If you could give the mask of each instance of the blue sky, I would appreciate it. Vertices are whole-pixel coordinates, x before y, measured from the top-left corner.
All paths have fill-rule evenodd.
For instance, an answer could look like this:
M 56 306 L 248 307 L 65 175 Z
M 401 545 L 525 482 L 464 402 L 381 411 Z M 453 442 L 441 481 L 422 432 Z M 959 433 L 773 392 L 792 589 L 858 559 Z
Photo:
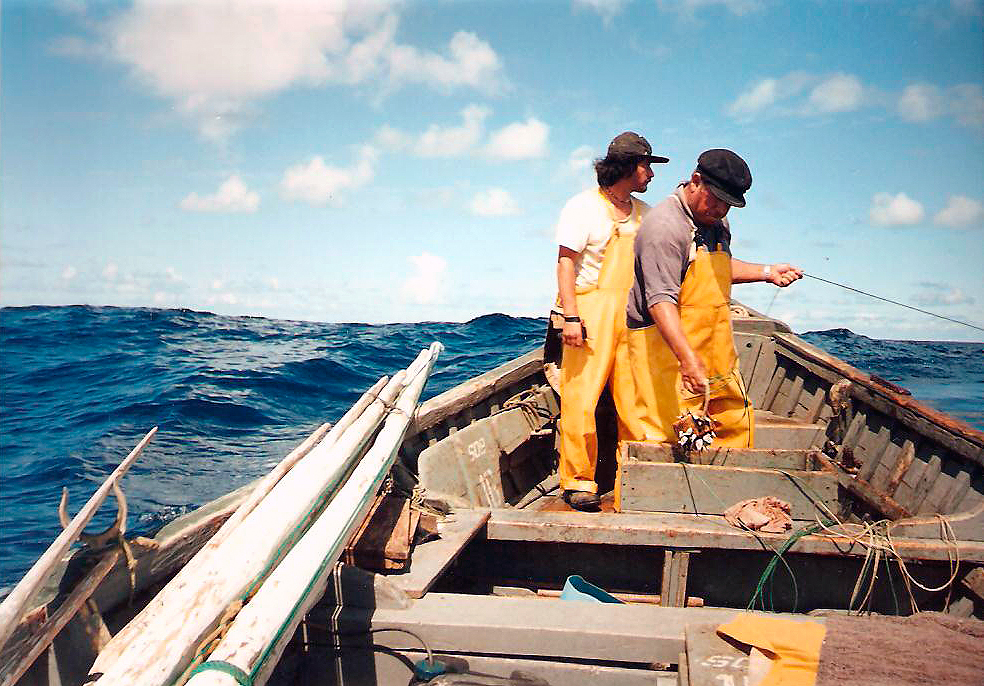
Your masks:
M 590 163 L 621 130 L 637 130 L 667 157 L 643 198 L 655 205 L 692 171 L 698 153 L 710 147 L 729 147 L 747 159 L 755 179 L 745 208 L 731 212 L 735 256 L 754 262 L 793 261 L 809 273 L 953 317 L 984 325 L 984 14 L 981 2 L 773 2 L 768 0 L 367 2 L 34 2 L 12 0 L 0 9 L 0 300 L 4 305 L 79 304 L 199 308 L 223 314 L 331 321 L 462 320 L 490 312 L 543 316 L 555 292 L 553 225 L 566 198 L 593 183 Z M 981 333 L 874 301 L 810 279 L 781 292 L 761 284 L 736 287 L 736 298 L 789 322 L 798 331 L 843 327 L 877 338 L 981 340 Z

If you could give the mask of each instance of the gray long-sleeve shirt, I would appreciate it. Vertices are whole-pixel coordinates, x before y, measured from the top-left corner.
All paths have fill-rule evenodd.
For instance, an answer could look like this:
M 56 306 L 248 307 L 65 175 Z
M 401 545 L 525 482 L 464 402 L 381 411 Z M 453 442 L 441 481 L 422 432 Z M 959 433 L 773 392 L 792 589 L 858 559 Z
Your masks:
M 695 258 L 697 244 L 705 245 L 712 251 L 715 245 L 730 255 L 730 229 L 726 219 L 713 226 L 696 224 L 683 195 L 683 183 L 674 192 L 645 215 L 635 238 L 634 282 L 628 298 L 627 311 L 627 326 L 631 329 L 641 328 L 654 323 L 649 311 L 650 307 L 660 302 L 678 303 L 681 285 L 691 262 Z

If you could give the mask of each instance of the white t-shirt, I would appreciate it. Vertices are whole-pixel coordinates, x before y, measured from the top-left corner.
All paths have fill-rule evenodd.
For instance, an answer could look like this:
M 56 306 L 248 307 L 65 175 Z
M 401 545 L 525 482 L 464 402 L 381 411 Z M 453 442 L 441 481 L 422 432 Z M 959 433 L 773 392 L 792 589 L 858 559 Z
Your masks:
M 584 191 L 572 197 L 565 205 L 560 214 L 556 227 L 556 240 L 559 245 L 579 253 L 575 263 L 575 288 L 581 288 L 597 285 L 605 248 L 617 223 L 622 235 L 632 235 L 637 231 L 641 218 L 649 208 L 648 204 L 632 196 L 633 210 L 625 219 L 617 221 L 613 218 L 614 208 L 596 187 Z

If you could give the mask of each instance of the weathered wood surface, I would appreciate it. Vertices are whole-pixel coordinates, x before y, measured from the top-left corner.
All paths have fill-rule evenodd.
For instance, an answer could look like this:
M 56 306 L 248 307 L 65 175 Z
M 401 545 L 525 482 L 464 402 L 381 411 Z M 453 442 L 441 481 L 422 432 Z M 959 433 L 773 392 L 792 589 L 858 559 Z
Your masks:
M 9 644 L 0 655 L 0 686 L 8 686 L 15 684 L 41 654 L 52 642 L 60 630 L 74 617 L 112 568 L 120 552 L 113 550 L 105 554 L 91 571 L 72 590 L 68 596 L 42 625 L 25 640 Z
M 423 597 L 444 571 L 450 566 L 465 547 L 483 529 L 490 516 L 490 511 L 485 509 L 459 510 L 452 514 L 453 518 L 440 524 L 440 538 L 416 546 L 413 552 L 409 572 L 398 575 L 391 575 L 387 577 L 392 583 L 413 598 Z
M 542 349 L 539 348 L 440 394 L 422 404 L 415 414 L 407 436 L 412 436 L 433 426 L 467 408 L 475 405 L 492 396 L 496 393 L 542 370 Z
M 736 686 L 747 682 L 748 655 L 737 648 L 717 634 L 716 629 L 719 624 L 696 623 L 688 625 L 685 629 L 686 661 L 689 683 L 693 686 Z
M 812 451 L 801 449 L 764 449 L 716 448 L 712 445 L 709 449 L 691 456 L 692 464 L 755 468 L 805 470 L 813 467 Z M 628 457 L 643 462 L 671 463 L 681 461 L 670 445 L 629 442 L 626 445 Z
M 157 427 L 153 427 L 141 440 L 106 479 L 81 509 L 0 605 L 0 648 L 4 645 L 16 627 L 19 619 L 25 612 L 31 609 L 28 605 L 32 598 L 82 533 L 99 508 L 130 467 L 157 432 Z
M 680 686 L 677 672 L 653 669 L 646 665 L 626 667 L 586 662 L 582 663 L 565 660 L 551 660 L 467 653 L 454 655 L 440 655 L 441 660 L 472 675 L 468 682 L 474 686 L 509 683 L 506 679 L 517 671 L 543 681 L 525 680 L 511 682 L 528 686 Z M 330 684 L 364 684 L 369 683 L 402 685 L 413 682 L 412 664 L 428 657 L 422 649 L 404 649 L 395 654 L 389 646 L 391 632 L 373 634 L 373 642 L 382 649 L 372 652 L 372 661 L 367 665 L 364 657 L 356 654 L 358 650 L 343 651 L 326 669 L 330 674 L 330 666 L 340 670 L 344 676 Z M 476 675 L 494 675 L 499 678 L 487 677 Z
M 889 496 L 877 490 L 858 475 L 856 476 L 848 474 L 824 456 L 819 454 L 815 457 L 826 472 L 836 478 L 839 484 L 854 496 L 859 499 L 866 505 L 890 519 L 896 520 L 905 517 L 910 514 L 906 509 Z
M 310 528 L 272 572 L 234 619 L 221 641 L 209 656 L 209 660 L 222 661 L 236 666 L 251 676 L 253 685 L 261 686 L 266 682 L 300 622 L 322 596 L 335 564 L 356 527 L 363 521 L 382 483 L 392 466 L 409 425 L 420 394 L 443 346 L 436 342 L 420 354 L 405 371 L 406 382 L 371 446 Z M 221 686 L 229 683 L 229 675 L 212 670 L 195 673 L 187 682 L 188 686 Z
M 201 640 L 215 629 L 221 616 L 283 551 L 279 549 L 296 528 L 305 526 L 310 512 L 323 495 L 335 491 L 349 471 L 354 460 L 375 432 L 404 384 L 403 372 L 394 376 L 379 395 L 333 445 L 323 451 L 316 447 L 288 472 L 218 547 L 205 546 L 126 627 L 115 636 L 97 658 L 92 671 L 103 674 L 95 683 L 152 685 L 170 683 L 181 674 Z
M 838 484 L 836 475 L 819 472 L 789 470 L 790 477 L 776 470 L 702 465 L 630 461 L 622 466 L 621 507 L 622 511 L 665 512 L 700 514 L 722 514 L 729 507 L 743 500 L 771 495 L 790 504 L 793 520 L 813 520 L 821 511 L 814 502 L 816 498 L 827 508 L 835 512 L 839 509 Z
M 262 478 L 236 510 L 225 522 L 209 543 L 214 546 L 219 545 L 231 532 L 256 506 L 297 462 L 309 453 L 312 448 L 320 443 L 331 428 L 331 423 L 325 423 L 320 426 L 305 440 L 285 457 L 266 475 Z M 363 395 L 357 403 L 358 413 L 362 412 L 372 399 L 369 394 L 379 393 L 388 379 L 384 376 L 370 389 L 369 393 Z M 332 436 L 338 436 L 354 418 L 354 413 L 347 413 L 344 418 L 348 423 L 340 427 Z
M 405 628 L 419 634 L 434 651 L 472 652 L 520 656 L 563 657 L 574 659 L 646 663 L 660 662 L 675 663 L 684 645 L 684 626 L 694 621 L 723 623 L 740 613 L 736 610 L 709 608 L 672 608 L 638 604 L 611 604 L 572 602 L 559 599 L 488 596 L 430 593 L 403 610 L 376 610 L 371 617 L 371 628 Z M 349 611 L 342 607 L 337 624 L 341 632 L 368 628 L 369 620 L 363 611 Z M 420 644 L 412 637 L 394 633 L 386 636 L 387 645 L 397 650 L 418 649 Z
M 497 509 L 493 511 L 485 529 L 488 539 L 556 543 L 574 543 L 704 549 L 763 550 L 763 543 L 776 549 L 788 539 L 789 534 L 750 533 L 731 526 L 721 516 L 666 513 L 585 513 Z M 900 522 L 893 531 L 893 543 L 903 558 L 942 561 L 952 558 L 955 548 L 939 539 L 939 520 L 926 521 L 927 526 L 935 522 L 935 531 L 924 538 L 910 537 Z M 824 535 L 804 535 L 793 544 L 791 552 L 824 555 L 847 555 L 864 557 L 867 549 L 847 536 Z M 957 546 L 961 559 L 967 562 L 984 562 L 984 541 L 960 540 Z
M 984 433 L 927 406 L 906 395 L 898 393 L 872 380 L 869 375 L 809 344 L 792 334 L 776 333 L 774 337 L 780 354 L 830 382 L 845 378 L 852 380 L 851 396 L 898 420 L 931 439 L 967 458 L 984 466 Z
M 388 494 L 378 496 L 361 524 L 354 533 L 344 552 L 343 561 L 347 564 L 374 571 L 404 569 L 408 563 L 409 556 L 421 511 L 411 508 L 409 499 Z

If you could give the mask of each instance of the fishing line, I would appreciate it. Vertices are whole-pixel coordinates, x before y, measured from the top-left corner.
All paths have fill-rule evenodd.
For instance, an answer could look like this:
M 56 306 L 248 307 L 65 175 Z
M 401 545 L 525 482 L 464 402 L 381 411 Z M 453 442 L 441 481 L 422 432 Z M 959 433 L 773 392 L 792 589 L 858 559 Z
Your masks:
M 845 285 L 803 272 L 803 275 L 810 278 L 846 289 L 866 296 L 893 304 L 948 321 L 966 326 L 980 331 L 984 331 L 982 327 L 934 313 L 883 297 L 879 296 Z

